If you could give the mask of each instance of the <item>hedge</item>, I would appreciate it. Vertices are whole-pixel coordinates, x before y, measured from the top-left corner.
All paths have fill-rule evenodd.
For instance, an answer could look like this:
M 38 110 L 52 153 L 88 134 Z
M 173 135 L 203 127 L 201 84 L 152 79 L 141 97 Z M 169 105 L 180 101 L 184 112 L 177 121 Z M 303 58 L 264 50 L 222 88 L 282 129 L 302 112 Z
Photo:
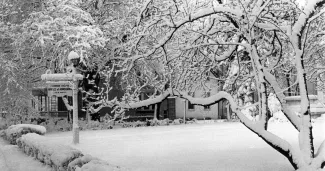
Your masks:
M 22 136 L 23 135 L 29 133 L 35 133 L 40 135 L 44 135 L 46 132 L 46 128 L 42 126 L 38 125 L 28 124 L 19 124 L 15 125 L 12 125 L 5 130 L 3 132 L 2 136 L 12 144 L 14 145 L 16 144 L 16 140 Z
M 127 171 L 128 169 L 115 166 L 109 164 L 105 161 L 95 158 L 89 155 L 84 155 L 78 150 L 71 147 L 67 145 L 53 143 L 46 140 L 46 137 L 39 135 L 35 133 L 29 133 L 20 137 L 17 141 L 18 146 L 28 155 L 33 157 L 38 160 L 50 166 L 57 171 Z

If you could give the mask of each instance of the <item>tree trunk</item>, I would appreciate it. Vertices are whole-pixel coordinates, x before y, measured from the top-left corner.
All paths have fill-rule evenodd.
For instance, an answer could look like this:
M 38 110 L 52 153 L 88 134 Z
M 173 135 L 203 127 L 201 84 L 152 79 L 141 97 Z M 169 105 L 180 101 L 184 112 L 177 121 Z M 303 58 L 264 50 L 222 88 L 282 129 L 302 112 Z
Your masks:
M 86 112 L 87 123 L 89 124 L 91 121 L 91 116 L 88 108 Z

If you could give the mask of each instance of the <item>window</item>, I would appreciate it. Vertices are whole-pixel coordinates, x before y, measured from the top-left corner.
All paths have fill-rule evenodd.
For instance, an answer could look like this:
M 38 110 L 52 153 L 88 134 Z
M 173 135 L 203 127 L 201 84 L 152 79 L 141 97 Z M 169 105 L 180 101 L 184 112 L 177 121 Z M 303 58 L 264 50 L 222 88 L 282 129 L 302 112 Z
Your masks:
M 38 96 L 38 105 L 39 103 L 38 107 L 38 111 L 46 111 L 46 97 L 44 96 Z
M 296 70 L 293 69 L 291 70 L 285 74 L 285 87 L 286 87 L 289 89 L 283 93 L 287 96 L 299 96 L 300 94 L 299 84 L 293 85 L 295 82 L 297 78 L 296 74 L 297 74 Z M 309 95 L 317 95 L 317 92 L 315 83 L 308 81 L 306 83 L 307 87 L 307 91 Z
M 195 105 L 190 103 L 188 100 L 188 109 L 191 110 L 195 110 Z M 194 92 L 189 92 L 188 95 L 192 97 L 194 97 L 195 93 L 194 95 Z
M 205 105 L 204 108 L 204 110 L 210 110 L 210 105 Z M 205 98 L 211 97 L 210 96 L 210 92 L 206 92 L 205 94 Z

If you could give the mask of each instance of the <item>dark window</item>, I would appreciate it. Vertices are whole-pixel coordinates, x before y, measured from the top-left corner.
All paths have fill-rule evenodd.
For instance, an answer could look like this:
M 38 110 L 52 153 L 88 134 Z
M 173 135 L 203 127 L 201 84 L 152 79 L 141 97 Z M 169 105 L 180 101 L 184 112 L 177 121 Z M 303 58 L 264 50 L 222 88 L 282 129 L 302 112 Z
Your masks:
M 191 103 L 188 101 L 188 109 L 193 110 L 195 109 L 195 105 Z M 188 95 L 194 97 L 195 93 L 194 95 L 194 92 L 189 92 Z

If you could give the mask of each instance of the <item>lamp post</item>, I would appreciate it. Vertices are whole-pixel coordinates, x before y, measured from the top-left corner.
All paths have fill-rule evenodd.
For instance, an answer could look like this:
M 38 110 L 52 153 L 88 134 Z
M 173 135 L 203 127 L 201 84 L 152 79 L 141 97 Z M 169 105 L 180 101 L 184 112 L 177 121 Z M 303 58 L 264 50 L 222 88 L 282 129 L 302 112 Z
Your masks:
M 73 144 L 78 144 L 79 142 L 79 135 L 78 116 L 78 82 L 83 79 L 83 75 L 76 73 L 75 62 L 74 63 L 71 59 L 71 54 L 75 56 L 73 56 L 74 58 L 72 59 L 77 59 L 75 58 L 76 53 L 74 52 L 70 52 L 69 56 L 69 60 L 73 63 L 73 65 L 68 67 L 72 67 L 70 71 L 68 68 L 68 73 L 60 73 L 54 74 L 48 73 L 41 75 L 41 79 L 47 81 L 55 81 L 59 83 L 63 81 L 70 81 L 68 82 L 72 83 L 72 89 L 73 107 Z
M 79 143 L 79 135 L 78 116 L 78 81 L 83 79 L 83 76 L 80 74 L 44 74 L 41 76 L 42 80 L 51 81 L 58 81 L 56 82 L 65 81 L 70 81 L 72 82 L 72 86 L 73 96 L 72 95 L 73 101 L 73 143 L 75 144 Z

